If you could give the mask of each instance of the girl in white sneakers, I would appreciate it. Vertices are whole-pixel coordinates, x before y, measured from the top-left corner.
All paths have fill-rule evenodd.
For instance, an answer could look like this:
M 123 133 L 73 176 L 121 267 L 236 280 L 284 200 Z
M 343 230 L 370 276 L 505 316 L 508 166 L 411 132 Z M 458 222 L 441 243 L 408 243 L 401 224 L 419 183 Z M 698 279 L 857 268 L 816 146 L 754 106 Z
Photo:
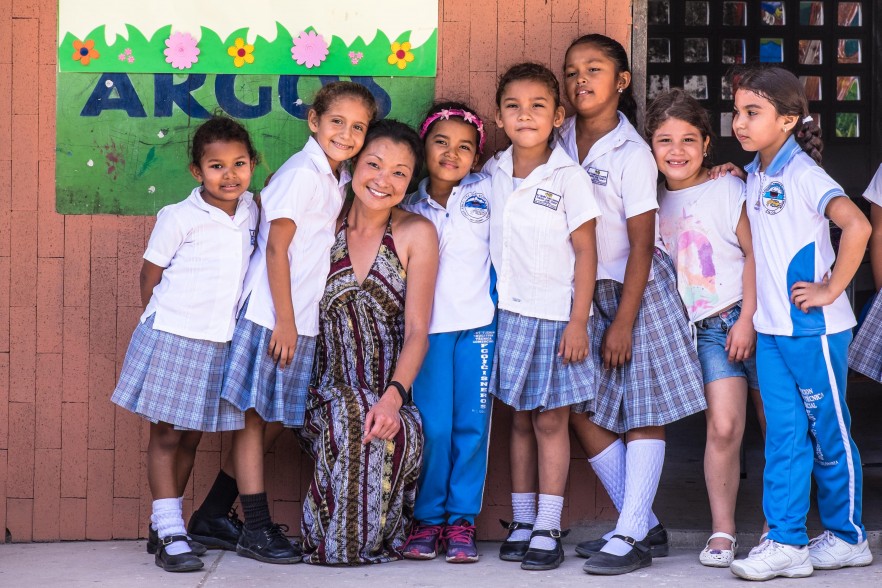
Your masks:
M 757 363 L 767 426 L 763 508 L 770 530 L 766 539 L 743 560 L 737 560 L 729 567 L 736 576 L 752 580 L 767 580 L 777 576 L 804 577 L 819 569 L 867 565 L 872 561 L 861 516 L 862 478 L 860 455 L 850 433 L 850 416 L 845 400 L 848 348 L 855 319 L 844 291 L 862 259 L 871 228 L 863 214 L 819 165 L 822 147 L 819 124 L 811 119 L 802 83 L 792 73 L 777 67 L 753 67 L 736 73 L 733 130 L 744 150 L 758 152 L 747 167 L 747 208 L 756 260 L 758 305 L 753 324 L 758 332 Z M 826 532 L 810 542 L 805 528 L 812 474 L 816 478 L 819 513 Z M 829 219 L 843 230 L 836 261 L 830 241 Z

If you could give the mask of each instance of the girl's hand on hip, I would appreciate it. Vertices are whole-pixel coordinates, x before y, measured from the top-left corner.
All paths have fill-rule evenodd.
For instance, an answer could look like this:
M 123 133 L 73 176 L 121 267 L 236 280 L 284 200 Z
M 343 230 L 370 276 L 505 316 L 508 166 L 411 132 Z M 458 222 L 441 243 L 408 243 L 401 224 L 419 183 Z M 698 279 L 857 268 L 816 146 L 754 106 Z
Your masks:
M 390 398 L 397 395 L 394 389 L 388 390 L 370 410 L 366 415 L 363 442 L 365 446 L 375 439 L 388 440 L 393 439 L 397 434 L 401 425 L 400 420 L 398 400 Z
M 585 360 L 589 353 L 589 340 L 587 332 L 587 324 L 576 321 L 570 321 L 564 330 L 559 347 L 558 356 L 562 359 L 562 363 L 566 365 L 571 362 L 575 363 L 579 363 Z
M 277 362 L 280 369 L 283 369 L 289 365 L 293 359 L 296 348 L 298 335 L 296 327 L 293 322 L 277 322 L 274 329 L 268 345 L 267 353 Z
M 601 344 L 601 355 L 604 367 L 608 369 L 622 366 L 632 359 L 632 337 L 631 328 L 625 326 L 613 320 L 604 334 Z
M 829 286 L 829 278 L 825 277 L 822 282 L 807 282 L 803 281 L 794 283 L 791 289 L 791 302 L 798 308 L 806 314 L 812 307 L 822 307 L 831 304 L 839 294 L 832 292 Z
M 729 330 L 726 341 L 725 349 L 728 353 L 728 360 L 731 362 L 743 361 L 749 359 L 754 353 L 756 341 L 756 335 L 751 320 L 746 318 L 739 318 Z

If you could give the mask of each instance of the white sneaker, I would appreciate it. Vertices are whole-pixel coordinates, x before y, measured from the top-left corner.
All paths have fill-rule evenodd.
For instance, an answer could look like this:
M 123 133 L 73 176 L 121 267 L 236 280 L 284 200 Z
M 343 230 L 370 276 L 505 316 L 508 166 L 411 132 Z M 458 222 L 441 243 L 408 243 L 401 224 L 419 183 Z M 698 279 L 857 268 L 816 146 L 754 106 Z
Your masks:
M 814 568 L 824 570 L 838 569 L 844 567 L 856 567 L 869 565 L 873 559 L 867 540 L 855 545 L 850 544 L 835 535 L 830 530 L 823 533 L 809 542 L 809 554 L 811 562 Z
M 730 570 L 738 577 L 749 580 L 762 581 L 771 579 L 779 576 L 797 578 L 810 576 L 813 572 L 813 568 L 807 547 L 782 544 L 768 539 L 752 550 L 746 559 L 733 561 L 730 566 Z

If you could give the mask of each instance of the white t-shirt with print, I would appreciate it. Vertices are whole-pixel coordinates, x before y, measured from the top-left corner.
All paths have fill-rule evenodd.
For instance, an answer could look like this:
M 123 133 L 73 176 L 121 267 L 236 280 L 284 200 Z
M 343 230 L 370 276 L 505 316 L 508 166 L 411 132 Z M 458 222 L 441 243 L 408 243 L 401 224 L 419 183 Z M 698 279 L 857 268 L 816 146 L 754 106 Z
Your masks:
M 680 190 L 668 190 L 663 182 L 658 186 L 659 202 L 659 224 L 661 237 L 665 247 L 675 264 L 678 289 L 691 321 L 696 321 L 716 314 L 742 299 L 744 255 L 735 233 L 745 201 L 745 184 L 735 176 L 728 174 L 716 180 L 709 180 L 695 186 Z
M 803 336 L 833 334 L 852 328 L 856 323 L 852 309 L 844 292 L 829 306 L 811 308 L 806 314 L 790 302 L 790 288 L 797 281 L 820 282 L 829 275 L 835 258 L 830 237 L 830 225 L 825 213 L 826 207 L 832 198 L 845 196 L 843 189 L 807 155 L 791 135 L 765 171 L 760 170 L 759 154 L 747 167 L 746 208 L 752 231 L 757 280 L 757 311 L 754 316 L 754 325 L 757 332 L 770 335 Z
M 601 213 L 597 228 L 598 268 L 597 279 L 611 279 L 623 284 L 630 247 L 627 230 L 627 219 L 658 208 L 657 195 L 658 170 L 650 148 L 623 114 L 618 112 L 619 122 L 616 128 L 598 140 L 591 148 L 581 163 L 593 183 Z M 576 141 L 576 116 L 571 116 L 565 120 L 560 130 L 560 142 L 572 159 L 579 161 Z M 655 241 L 660 245 L 658 222 L 655 218 Z
M 490 242 L 491 258 L 496 271 L 499 308 L 530 317 L 559 321 L 569 321 L 574 289 L 574 273 L 575 255 L 570 234 L 586 222 L 599 216 L 600 210 L 595 199 L 595 189 L 584 170 L 568 156 L 559 143 L 553 150 L 548 161 L 534 169 L 516 188 L 513 179 L 512 148 L 507 149 L 492 165 L 493 171 L 490 195 Z
M 492 321 L 495 309 L 490 290 L 491 272 L 490 249 L 490 176 L 483 173 L 469 174 L 451 191 L 446 208 L 431 198 L 426 190 L 430 178 L 425 178 L 420 182 L 418 190 L 406 198 L 400 207 L 424 217 L 433 223 L 438 233 L 440 249 L 439 265 L 429 330 L 430 334 L 476 329 L 487 325 Z
M 342 170 L 338 181 L 331 169 L 327 157 L 311 136 L 303 149 L 289 158 L 273 176 L 271 182 L 261 193 L 262 212 L 257 249 L 249 267 L 240 307 L 250 298 L 245 318 L 268 329 L 274 329 L 276 318 L 275 308 L 269 286 L 266 263 L 266 250 L 270 224 L 274 220 L 284 218 L 293 220 L 296 225 L 296 232 L 288 248 L 292 302 L 298 334 L 306 336 L 318 335 L 319 307 L 330 268 L 330 250 L 334 242 L 336 222 L 342 207 L 345 187 L 351 177 Z

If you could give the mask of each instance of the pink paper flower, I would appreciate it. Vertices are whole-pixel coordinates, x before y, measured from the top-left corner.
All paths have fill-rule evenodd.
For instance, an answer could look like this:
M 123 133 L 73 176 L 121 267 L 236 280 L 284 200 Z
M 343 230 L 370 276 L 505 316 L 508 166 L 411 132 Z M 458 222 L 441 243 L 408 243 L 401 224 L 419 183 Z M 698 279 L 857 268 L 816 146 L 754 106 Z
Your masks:
M 166 58 L 166 62 L 170 63 L 173 67 L 181 70 L 190 68 L 198 59 L 200 51 L 197 47 L 197 42 L 195 38 L 188 33 L 182 33 L 178 32 L 171 35 L 165 42 L 167 47 L 164 51 Z
M 133 56 L 131 48 L 127 48 L 121 53 L 120 53 L 118 57 L 120 61 L 127 61 L 130 63 L 134 63 L 135 57 Z
M 309 33 L 303 32 L 295 39 L 291 50 L 293 59 L 300 65 L 304 65 L 308 68 L 317 67 L 325 60 L 328 54 L 328 45 L 322 36 L 311 30 Z
M 348 55 L 352 64 L 356 66 L 363 57 L 363 53 L 361 52 L 350 51 Z

